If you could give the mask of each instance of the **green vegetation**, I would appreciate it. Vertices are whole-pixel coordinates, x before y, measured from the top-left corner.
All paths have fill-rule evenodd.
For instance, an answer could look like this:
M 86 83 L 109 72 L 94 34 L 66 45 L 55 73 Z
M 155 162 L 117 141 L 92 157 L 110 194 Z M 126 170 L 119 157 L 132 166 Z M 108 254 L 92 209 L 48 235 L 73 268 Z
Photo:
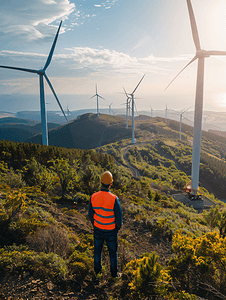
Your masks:
M 100 175 L 107 169 L 112 171 L 114 179 L 112 190 L 119 198 L 123 208 L 124 224 L 119 239 L 119 265 L 123 274 L 121 279 L 115 281 L 111 294 L 103 294 L 103 289 L 93 289 L 97 297 L 101 295 L 102 299 L 197 299 L 201 297 L 212 300 L 226 297 L 225 281 L 226 271 L 225 267 L 226 257 L 226 212 L 220 200 L 218 206 L 200 214 L 195 210 L 176 201 L 170 197 L 170 189 L 182 190 L 190 179 L 191 147 L 187 140 L 191 130 L 184 125 L 182 142 L 176 138 L 177 133 L 176 123 L 165 124 L 160 118 L 150 125 L 142 123 L 138 126 L 151 133 L 143 143 L 141 134 L 137 145 L 128 149 L 126 158 L 141 174 L 141 178 L 134 178 L 126 166 L 122 151 L 129 145 L 130 140 L 123 140 L 91 150 L 70 149 L 0 141 L 0 282 L 9 277 L 43 279 L 50 280 L 66 291 L 88 292 L 94 278 L 93 261 L 93 244 L 92 227 L 87 218 L 88 205 L 91 194 L 100 189 Z M 204 149 L 201 170 L 202 174 L 211 174 L 218 162 L 222 165 L 216 173 L 216 179 L 224 185 L 224 163 L 225 155 L 223 143 L 218 145 L 209 135 L 204 135 Z M 102 283 L 109 282 L 109 258 L 104 245 L 103 260 L 103 274 L 98 278 Z M 202 192 L 216 200 L 206 189 L 202 188 Z M 73 209 L 74 197 L 78 198 L 77 203 Z M 154 132 L 155 137 L 150 139 Z

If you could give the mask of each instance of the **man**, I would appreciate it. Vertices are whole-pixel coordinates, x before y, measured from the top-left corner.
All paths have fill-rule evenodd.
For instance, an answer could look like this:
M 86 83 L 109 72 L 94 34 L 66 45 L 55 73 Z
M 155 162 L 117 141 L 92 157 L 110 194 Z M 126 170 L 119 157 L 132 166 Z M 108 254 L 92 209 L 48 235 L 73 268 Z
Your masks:
M 122 211 L 120 203 L 118 197 L 110 192 L 110 188 L 114 179 L 112 175 L 108 170 L 102 174 L 101 180 L 102 186 L 101 191 L 94 193 L 91 197 L 89 205 L 89 217 L 94 227 L 94 268 L 96 275 L 102 271 L 101 259 L 101 255 L 104 241 L 105 239 L 107 245 L 110 257 L 110 268 L 111 274 L 113 278 L 119 277 L 118 270 L 118 256 L 117 252 L 118 242 L 118 231 L 122 225 Z

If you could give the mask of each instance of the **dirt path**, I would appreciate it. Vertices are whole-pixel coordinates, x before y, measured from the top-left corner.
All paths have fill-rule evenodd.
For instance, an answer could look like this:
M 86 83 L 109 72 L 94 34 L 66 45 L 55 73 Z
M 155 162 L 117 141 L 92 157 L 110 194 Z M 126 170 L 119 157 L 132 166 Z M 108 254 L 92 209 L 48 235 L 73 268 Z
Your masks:
M 130 145 L 125 148 L 123 152 L 123 158 L 127 166 L 130 170 L 134 178 L 139 178 L 142 174 L 142 172 L 131 164 L 128 160 L 127 157 L 127 153 L 131 148 L 146 144 L 150 143 L 150 141 L 144 141 L 146 142 L 141 142 L 133 144 Z M 154 133 L 150 138 L 150 140 L 154 138 L 155 137 Z

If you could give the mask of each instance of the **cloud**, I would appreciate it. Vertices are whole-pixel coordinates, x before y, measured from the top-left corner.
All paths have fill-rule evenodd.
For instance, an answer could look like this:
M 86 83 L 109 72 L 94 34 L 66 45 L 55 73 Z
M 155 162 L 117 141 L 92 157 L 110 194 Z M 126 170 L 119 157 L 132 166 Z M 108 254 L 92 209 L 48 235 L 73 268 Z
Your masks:
M 73 49 L 66 49 L 73 52 L 71 54 L 63 55 L 58 55 L 57 60 L 63 59 L 70 60 L 70 69 L 83 69 L 87 68 L 92 69 L 94 73 L 106 71 L 110 74 L 125 73 L 144 73 L 163 74 L 167 73 L 168 68 L 169 64 L 182 61 L 186 62 L 191 56 L 182 56 L 170 58 L 166 58 L 162 57 L 158 58 L 151 55 L 145 58 L 141 58 L 133 57 L 127 54 L 121 52 L 113 51 L 106 49 L 95 49 L 87 47 L 74 47 Z
M 86 47 L 73 47 L 75 48 L 65 49 L 69 53 L 53 55 L 53 61 L 51 64 L 51 69 L 56 70 L 54 73 L 60 76 L 70 77 L 77 76 L 85 77 L 91 74 L 105 74 L 105 76 L 114 76 L 118 74 L 141 74 L 146 73 L 164 75 L 168 74 L 168 69 L 171 68 L 173 63 L 182 62 L 186 63 L 190 57 L 182 56 L 170 58 L 165 57 L 155 57 L 151 55 L 145 58 L 141 58 L 133 57 L 127 54 L 107 49 L 97 49 Z M 10 51 L 2 50 L 0 53 L 0 65 L 10 65 L 37 68 L 44 65 L 48 54 L 41 54 L 25 52 Z
M 2 33 L 2 37 L 11 37 L 15 36 L 19 37 L 24 40 L 39 40 L 46 39 L 53 36 L 51 35 L 56 32 L 56 26 L 51 25 L 54 21 L 58 20 L 65 19 L 75 10 L 75 5 L 68 0 L 31 0 L 27 1 L 23 0 L 8 0 L 6 1 L 0 1 L 0 32 Z
M 101 4 L 94 4 L 94 7 L 106 9 L 110 9 L 111 7 L 115 5 L 115 3 L 119 1 L 120 0 L 114 0 L 112 1 L 108 0 L 104 2 L 101 2 Z

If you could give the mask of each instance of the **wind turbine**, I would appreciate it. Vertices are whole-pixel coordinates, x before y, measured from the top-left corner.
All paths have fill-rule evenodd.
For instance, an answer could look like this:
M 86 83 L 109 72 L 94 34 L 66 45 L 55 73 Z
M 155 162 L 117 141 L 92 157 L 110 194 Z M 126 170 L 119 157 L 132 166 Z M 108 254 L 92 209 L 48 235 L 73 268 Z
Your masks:
M 67 104 L 67 118 L 68 116 L 68 119 L 71 114 L 70 110 L 69 109 Z
M 182 122 L 183 114 L 190 108 L 185 108 L 187 109 L 182 109 L 180 115 L 180 141 L 181 139 L 181 134 Z
M 144 74 L 139 82 L 131 94 L 127 94 L 131 97 L 132 105 L 132 143 L 133 145 L 136 141 L 134 135 L 134 128 L 135 130 L 134 126 L 135 128 L 134 124 L 135 126 L 134 121 L 134 108 L 135 104 L 134 99 L 134 94 L 140 84 L 143 79 L 145 75 L 146 74 Z
M 187 4 L 189 13 L 193 39 L 196 49 L 196 53 L 194 57 L 176 76 L 169 84 L 166 89 L 168 88 L 170 84 L 174 81 L 183 70 L 197 59 L 198 60 L 197 81 L 196 89 L 195 108 L 194 120 L 193 139 L 193 148 L 192 163 L 191 186 L 192 190 L 192 194 L 196 195 L 198 190 L 199 176 L 200 155 L 201 147 L 201 131 L 202 123 L 203 101 L 203 97 L 204 75 L 204 60 L 212 55 L 226 55 L 226 51 L 216 51 L 212 50 L 210 51 L 202 50 L 200 45 L 200 41 L 194 14 L 192 6 L 190 0 L 187 0 Z
M 167 113 L 168 111 L 167 106 L 166 104 L 165 115 L 165 122 L 167 118 Z
M 151 111 L 151 118 L 153 118 L 153 110 L 151 106 L 150 105 Z
M 17 67 L 5 66 L 0 65 L 0 68 L 3 68 L 16 70 L 23 71 L 31 73 L 34 73 L 39 75 L 40 88 L 40 101 L 41 113 L 42 133 L 42 144 L 44 145 L 48 145 L 48 139 L 47 122 L 46 105 L 45 101 L 44 86 L 44 82 L 43 77 L 44 77 L 48 84 L 66 120 L 67 120 L 66 116 L 58 98 L 54 90 L 52 85 L 45 72 L 49 65 L 51 61 L 56 44 L 61 26 L 62 22 L 63 21 L 61 21 L 59 26 L 54 40 L 50 51 L 45 64 L 43 68 L 39 70 L 35 70 L 31 69 Z
M 126 95 L 127 99 L 125 105 L 126 103 L 126 128 L 128 128 L 128 118 L 130 114 L 130 103 L 131 99 L 129 95 L 127 93 L 124 87 L 123 87 L 125 95 Z
M 109 114 L 110 116 L 112 110 L 111 107 L 112 103 L 113 105 L 113 101 L 109 106 Z
M 97 92 L 97 83 L 96 86 L 96 94 L 91 97 L 90 99 L 95 98 L 93 97 L 97 97 L 97 117 L 99 117 L 99 104 L 98 101 L 99 103 L 98 98 L 104 99 L 102 100 L 106 100 L 104 98 L 100 96 Z

